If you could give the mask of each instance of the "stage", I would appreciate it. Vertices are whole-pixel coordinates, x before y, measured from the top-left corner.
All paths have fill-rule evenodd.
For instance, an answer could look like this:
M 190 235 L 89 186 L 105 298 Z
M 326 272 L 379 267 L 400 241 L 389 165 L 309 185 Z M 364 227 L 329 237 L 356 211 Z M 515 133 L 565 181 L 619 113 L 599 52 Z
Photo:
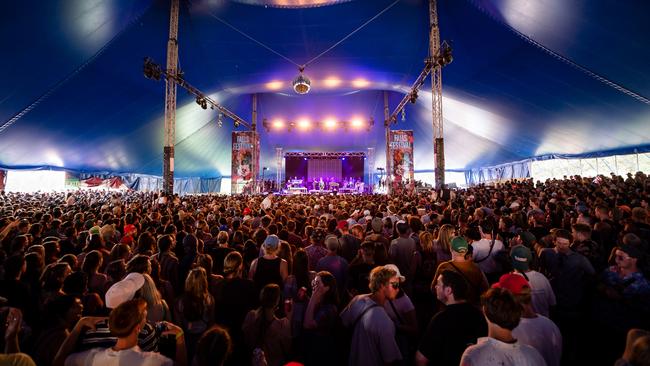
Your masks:
M 354 194 L 373 193 L 367 191 L 369 184 L 363 180 L 366 175 L 366 152 L 286 152 L 284 156 L 284 178 L 281 185 L 280 193 L 289 195 L 312 194 Z

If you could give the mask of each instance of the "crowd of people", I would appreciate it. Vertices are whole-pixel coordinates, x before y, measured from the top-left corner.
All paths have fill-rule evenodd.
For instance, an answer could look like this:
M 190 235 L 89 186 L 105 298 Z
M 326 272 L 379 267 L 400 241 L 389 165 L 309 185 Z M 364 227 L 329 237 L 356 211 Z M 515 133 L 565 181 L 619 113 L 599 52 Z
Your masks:
M 0 331 L 4 336 L 0 365 L 285 365 L 289 363 L 309 365 L 650 365 L 649 206 L 650 178 L 640 172 L 635 175 L 592 178 L 575 177 L 541 182 L 526 180 L 458 190 L 420 191 L 402 195 L 358 195 L 234 196 L 212 195 L 171 196 L 139 192 L 1 193 L 0 198 Z

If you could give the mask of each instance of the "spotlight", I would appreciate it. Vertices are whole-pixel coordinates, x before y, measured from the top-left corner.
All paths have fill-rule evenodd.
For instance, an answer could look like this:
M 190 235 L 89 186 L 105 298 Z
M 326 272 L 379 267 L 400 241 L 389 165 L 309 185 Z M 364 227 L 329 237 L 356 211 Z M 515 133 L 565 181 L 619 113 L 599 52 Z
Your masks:
M 414 91 L 410 94 L 409 99 L 410 103 L 415 104 L 417 100 L 418 96 L 418 91 L 416 90 L 412 90 Z
M 295 127 L 295 123 L 293 122 L 291 122 L 289 123 L 288 132 L 291 132 Z
M 403 123 L 406 119 L 406 114 L 405 109 L 402 109 L 401 114 L 401 119 Z
M 222 127 L 223 125 L 223 115 L 224 114 L 220 113 L 218 115 L 218 120 L 217 122 L 219 127 Z
M 276 119 L 272 122 L 272 126 L 277 129 L 281 129 L 283 128 L 285 124 L 283 120 L 281 119 Z
M 149 79 L 152 79 L 157 81 L 161 79 L 162 74 L 162 70 L 160 66 L 155 63 L 151 58 L 147 57 L 144 59 L 143 72 L 144 76 Z
M 450 45 L 445 41 L 441 46 L 441 49 L 439 55 L 436 59 L 437 63 L 441 66 L 445 66 L 453 62 L 453 58 L 452 49 Z
M 240 122 L 238 121 L 234 121 L 234 127 L 237 128 L 240 126 Z
M 262 123 L 263 127 L 266 131 L 266 132 L 270 132 L 270 128 L 268 120 L 265 118 L 264 118 Z

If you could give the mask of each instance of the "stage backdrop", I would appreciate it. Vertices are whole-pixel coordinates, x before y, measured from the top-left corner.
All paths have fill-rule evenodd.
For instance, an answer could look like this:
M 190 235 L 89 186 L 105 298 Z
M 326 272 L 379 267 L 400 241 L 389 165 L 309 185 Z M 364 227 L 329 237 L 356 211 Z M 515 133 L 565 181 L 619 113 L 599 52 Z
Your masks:
M 259 171 L 259 152 L 260 150 L 259 135 L 252 131 L 234 131 L 232 134 L 232 163 L 231 194 L 248 193 L 253 192 L 253 177 L 255 173 Z
M 401 191 L 402 183 L 414 181 L 413 148 L 414 139 L 412 130 L 394 130 L 390 132 L 390 155 L 392 158 L 392 173 L 393 189 L 398 192 Z

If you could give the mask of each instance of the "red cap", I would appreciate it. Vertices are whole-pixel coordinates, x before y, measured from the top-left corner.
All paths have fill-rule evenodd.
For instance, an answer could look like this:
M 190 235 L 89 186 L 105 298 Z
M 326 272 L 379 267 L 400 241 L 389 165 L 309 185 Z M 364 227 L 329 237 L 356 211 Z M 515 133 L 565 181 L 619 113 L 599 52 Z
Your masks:
M 247 207 L 245 209 L 244 207 L 243 214 L 245 215 L 249 215 L 251 213 L 251 209 Z
M 127 235 L 131 233 L 136 231 L 137 230 L 135 226 L 136 225 L 130 224 L 124 226 L 124 235 Z
M 516 274 L 505 274 L 501 276 L 498 282 L 492 285 L 492 288 L 503 288 L 509 290 L 512 294 L 516 295 L 520 294 L 525 287 L 531 288 L 529 284 L 523 276 Z
M 348 221 L 346 220 L 342 220 L 338 222 L 337 227 L 338 229 L 342 229 L 347 227 L 348 225 Z

